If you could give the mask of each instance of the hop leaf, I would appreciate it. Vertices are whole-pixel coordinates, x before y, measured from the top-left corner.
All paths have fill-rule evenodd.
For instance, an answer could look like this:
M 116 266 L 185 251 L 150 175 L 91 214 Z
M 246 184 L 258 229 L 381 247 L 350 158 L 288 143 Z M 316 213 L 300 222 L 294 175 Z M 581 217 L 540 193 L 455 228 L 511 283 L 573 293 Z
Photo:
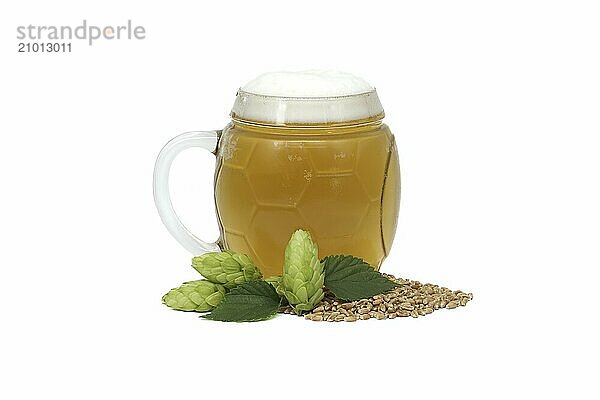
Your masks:
M 324 295 L 323 290 L 324 278 L 323 267 L 319 261 L 317 245 L 313 243 L 310 234 L 302 230 L 298 230 L 292 234 L 285 251 L 284 270 L 281 283 L 277 288 L 277 292 L 286 298 L 297 314 L 314 309 L 317 303 L 322 300 Z
M 213 283 L 205 280 L 198 280 L 183 283 L 180 287 L 172 289 L 162 297 L 162 302 L 169 307 L 177 310 L 186 311 L 206 312 L 211 310 L 215 307 L 220 304 L 224 297 L 225 293 L 225 289 L 222 285 Z
M 216 252 L 203 254 L 192 259 L 192 267 L 197 270 L 200 274 L 213 283 L 218 283 L 223 285 L 229 289 L 244 283 L 260 279 L 262 275 L 260 271 L 252 262 L 248 256 L 230 251 Z
M 390 290 L 399 285 L 388 279 L 379 272 L 375 270 L 363 260 L 359 258 L 347 255 L 334 255 L 325 257 L 322 262 L 325 274 L 325 285 L 337 298 L 348 301 L 357 300 L 370 297 Z
M 281 299 L 272 286 L 268 283 L 264 281 L 252 281 L 236 287 L 226 294 L 222 303 L 209 314 L 202 317 L 213 320 L 231 322 L 258 321 L 268 319 L 274 316 L 277 312 L 281 303 Z

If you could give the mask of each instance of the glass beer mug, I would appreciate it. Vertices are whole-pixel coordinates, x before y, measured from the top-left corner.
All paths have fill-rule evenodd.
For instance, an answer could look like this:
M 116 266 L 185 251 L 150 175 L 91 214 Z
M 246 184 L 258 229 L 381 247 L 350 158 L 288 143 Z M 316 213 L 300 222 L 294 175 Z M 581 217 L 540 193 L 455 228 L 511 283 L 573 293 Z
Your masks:
M 302 73 L 272 73 L 263 75 L 238 90 L 231 114 L 231 122 L 221 131 L 188 132 L 174 138 L 159 153 L 154 172 L 154 198 L 162 221 L 176 240 L 194 255 L 226 249 L 248 254 L 261 269 L 265 277 L 282 273 L 285 248 L 292 232 L 300 228 L 309 231 L 319 248 L 319 257 L 336 254 L 350 254 L 362 258 L 378 270 L 393 242 L 399 209 L 400 189 L 399 163 L 394 137 L 383 121 L 384 112 L 375 89 L 359 78 L 343 73 L 306 72 Z M 214 195 L 221 238 L 215 243 L 208 243 L 194 236 L 180 221 L 171 205 L 168 183 L 171 163 L 179 152 L 190 147 L 201 147 L 216 155 Z

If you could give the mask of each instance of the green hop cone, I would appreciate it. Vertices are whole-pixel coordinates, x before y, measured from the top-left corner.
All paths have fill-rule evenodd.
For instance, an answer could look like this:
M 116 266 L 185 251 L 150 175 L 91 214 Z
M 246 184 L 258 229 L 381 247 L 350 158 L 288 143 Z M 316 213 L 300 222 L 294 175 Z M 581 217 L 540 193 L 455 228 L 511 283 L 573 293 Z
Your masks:
M 281 283 L 277 288 L 277 292 L 286 298 L 297 314 L 314 309 L 317 303 L 321 301 L 324 295 L 323 291 L 324 277 L 323 267 L 318 258 L 318 249 L 317 245 L 313 243 L 309 233 L 302 230 L 298 230 L 293 233 L 285 251 L 284 270 Z
M 213 283 L 205 280 L 197 280 L 183 283 L 180 287 L 172 289 L 162 297 L 162 302 L 169 307 L 177 310 L 186 311 L 208 312 L 221 303 L 225 295 L 225 289 L 222 285 Z
M 256 267 L 248 256 L 230 251 L 216 252 L 203 254 L 192 259 L 192 266 L 203 276 L 211 282 L 222 284 L 229 289 L 244 283 L 260 279 L 262 275 L 259 269 Z

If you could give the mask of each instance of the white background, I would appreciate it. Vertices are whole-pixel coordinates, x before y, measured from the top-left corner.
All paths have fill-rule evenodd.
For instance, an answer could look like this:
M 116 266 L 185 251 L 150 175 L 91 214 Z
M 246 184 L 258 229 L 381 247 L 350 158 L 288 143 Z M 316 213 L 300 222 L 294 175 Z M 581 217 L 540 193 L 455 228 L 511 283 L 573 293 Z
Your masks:
M 600 115 L 600 13 L 597 3 L 578 1 L 424 1 L 418 2 L 346 1 L 134 2 L 105 0 L 97 3 L 41 1 L 2 2 L 0 13 L 0 203 L 0 326 L 0 397 L 7 399 L 205 398 L 214 399 L 254 396 L 268 398 L 455 398 L 598 398 L 598 283 L 600 231 L 599 151 Z M 189 267 L 190 257 L 164 230 L 152 200 L 151 176 L 155 157 L 166 140 L 183 131 L 224 127 L 237 88 L 255 75 L 272 69 L 338 68 L 364 77 L 377 87 L 399 147 L 403 182 L 400 218 L 394 249 L 382 268 L 385 272 L 475 293 L 469 306 L 424 317 L 340 324 L 315 323 L 287 316 L 256 324 L 225 324 L 200 320 L 196 315 L 171 311 L 159 303 L 163 292 L 198 275 Z M 200 236 L 213 241 L 218 236 L 211 189 L 213 157 L 192 149 L 177 160 L 172 172 L 173 201 L 183 220 Z M 84 18 L 95 25 L 119 25 L 131 20 L 147 29 L 145 41 L 74 42 L 72 54 L 17 54 L 17 25 L 79 25 Z

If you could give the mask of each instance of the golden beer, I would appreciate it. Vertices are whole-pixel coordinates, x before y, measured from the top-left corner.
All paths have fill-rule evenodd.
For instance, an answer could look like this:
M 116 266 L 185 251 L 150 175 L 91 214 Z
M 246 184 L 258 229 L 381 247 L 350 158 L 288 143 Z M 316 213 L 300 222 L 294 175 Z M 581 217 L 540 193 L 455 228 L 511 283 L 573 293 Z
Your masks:
M 223 247 L 248 254 L 261 268 L 265 276 L 282 274 L 284 250 L 291 233 L 300 228 L 310 231 L 319 248 L 319 257 L 335 254 L 351 254 L 362 258 L 377 269 L 389 251 L 394 237 L 399 206 L 400 190 L 399 166 L 394 138 L 388 127 L 379 120 L 338 126 L 286 127 L 271 126 L 234 120 L 223 132 L 220 137 L 215 187 L 215 197 Z

